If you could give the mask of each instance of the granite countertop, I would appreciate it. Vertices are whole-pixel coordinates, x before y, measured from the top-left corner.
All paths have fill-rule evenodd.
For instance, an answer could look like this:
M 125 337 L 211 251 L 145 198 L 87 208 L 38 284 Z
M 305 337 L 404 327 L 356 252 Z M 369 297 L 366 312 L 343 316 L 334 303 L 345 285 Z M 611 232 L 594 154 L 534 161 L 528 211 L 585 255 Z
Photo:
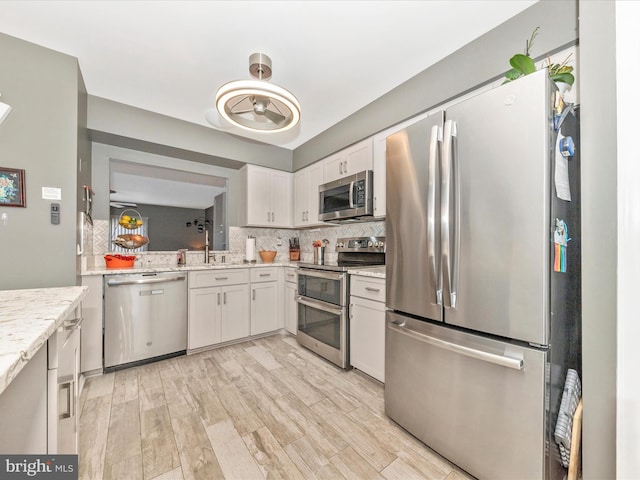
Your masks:
M 78 306 L 86 294 L 87 287 L 77 286 L 65 287 L 13 290 L 0 290 L 0 394 L 7 388 L 26 364 L 38 351 L 42 347 L 70 313 Z
M 355 267 L 346 271 L 352 275 L 356 275 L 372 277 L 386 279 L 386 266 L 382 265 L 381 266 L 363 267 Z
M 160 265 L 138 266 L 127 268 L 117 269 L 107 268 L 103 266 L 99 267 L 89 267 L 81 273 L 82 276 L 119 274 L 134 273 L 174 272 L 180 272 L 202 270 L 235 269 L 244 268 L 252 268 L 271 267 L 276 266 L 297 267 L 298 262 L 280 262 L 266 263 L 258 262 L 256 263 L 226 263 L 204 264 L 198 264 L 178 266 L 174 264 L 170 265 Z

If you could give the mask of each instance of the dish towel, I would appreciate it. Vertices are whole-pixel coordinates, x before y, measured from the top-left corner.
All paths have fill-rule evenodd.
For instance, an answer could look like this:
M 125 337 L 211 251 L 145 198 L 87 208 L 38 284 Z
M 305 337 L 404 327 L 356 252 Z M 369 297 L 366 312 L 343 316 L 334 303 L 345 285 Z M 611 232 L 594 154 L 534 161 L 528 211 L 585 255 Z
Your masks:
M 565 468 L 568 468 L 570 458 L 573 421 L 573 417 L 581 396 L 581 383 L 577 372 L 572 369 L 568 369 L 560 407 L 554 434 L 555 440 L 559 446 L 562 462 Z

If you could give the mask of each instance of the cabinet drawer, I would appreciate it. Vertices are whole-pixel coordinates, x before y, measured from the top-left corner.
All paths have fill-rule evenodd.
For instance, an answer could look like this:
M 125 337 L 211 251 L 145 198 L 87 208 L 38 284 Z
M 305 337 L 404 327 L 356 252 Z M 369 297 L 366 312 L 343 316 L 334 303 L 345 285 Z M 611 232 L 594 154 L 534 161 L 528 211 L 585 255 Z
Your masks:
M 250 276 L 252 283 L 274 281 L 278 280 L 278 267 L 257 267 L 250 270 Z
M 249 278 L 247 269 L 215 269 L 217 270 L 197 271 L 193 271 L 189 272 L 189 288 L 197 288 L 217 286 L 231 285 L 244 283 L 248 283 Z
M 385 302 L 386 290 L 385 280 L 380 278 L 352 275 L 351 277 L 351 287 L 350 294 L 359 297 L 381 302 Z
M 293 267 L 286 267 L 284 270 L 284 279 L 286 282 L 297 283 L 297 268 Z

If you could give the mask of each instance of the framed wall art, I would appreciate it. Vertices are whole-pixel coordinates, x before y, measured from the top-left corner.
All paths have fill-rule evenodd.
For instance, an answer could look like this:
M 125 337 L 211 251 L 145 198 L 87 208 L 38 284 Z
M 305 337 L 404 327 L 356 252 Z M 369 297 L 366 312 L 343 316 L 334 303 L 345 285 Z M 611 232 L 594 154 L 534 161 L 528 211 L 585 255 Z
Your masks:
M 10 206 L 15 207 L 26 207 L 25 186 L 25 171 L 21 169 L 17 169 L 0 167 L 0 207 Z

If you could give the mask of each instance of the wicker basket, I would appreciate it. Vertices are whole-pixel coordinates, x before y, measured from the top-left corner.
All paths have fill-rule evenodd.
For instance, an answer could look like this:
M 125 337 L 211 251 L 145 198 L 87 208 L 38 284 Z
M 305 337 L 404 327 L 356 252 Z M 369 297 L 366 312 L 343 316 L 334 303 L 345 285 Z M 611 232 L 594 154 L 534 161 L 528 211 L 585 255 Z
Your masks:
M 139 228 L 143 225 L 142 218 L 141 214 L 137 210 L 131 209 L 126 209 L 121 212 L 119 219 L 119 225 L 127 229 L 132 230 Z M 135 212 L 136 216 L 125 215 L 126 212 Z

